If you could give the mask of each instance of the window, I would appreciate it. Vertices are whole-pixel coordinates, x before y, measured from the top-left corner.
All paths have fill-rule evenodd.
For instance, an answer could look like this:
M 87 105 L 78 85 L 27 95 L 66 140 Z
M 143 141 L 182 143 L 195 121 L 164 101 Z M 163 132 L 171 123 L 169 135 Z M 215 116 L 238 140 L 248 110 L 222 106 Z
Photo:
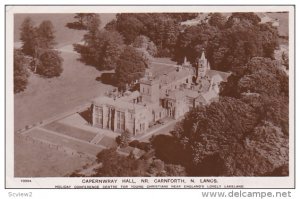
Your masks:
M 120 113 L 121 112 L 117 111 L 117 129 L 120 129 Z
M 120 130 L 125 130 L 125 113 L 123 112 L 117 111 L 117 129 Z
M 144 131 L 145 129 L 145 123 L 142 124 L 142 129 L 140 130 Z
M 189 83 L 188 77 L 186 80 L 186 83 Z
M 95 107 L 95 123 L 102 128 L 103 122 L 103 111 L 102 107 Z

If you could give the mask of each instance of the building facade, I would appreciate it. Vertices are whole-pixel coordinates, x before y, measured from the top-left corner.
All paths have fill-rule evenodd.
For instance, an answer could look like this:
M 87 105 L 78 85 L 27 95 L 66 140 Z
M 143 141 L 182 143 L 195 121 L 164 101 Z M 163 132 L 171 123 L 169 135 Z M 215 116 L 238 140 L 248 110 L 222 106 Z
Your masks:
M 199 105 L 206 105 L 218 99 L 219 91 L 219 86 L 221 82 L 226 81 L 230 73 L 221 72 L 210 69 L 210 65 L 203 52 L 195 67 L 190 64 L 185 57 L 183 65 L 159 63 L 152 64 L 146 71 L 144 77 L 139 80 L 139 91 L 130 92 L 126 92 L 119 96 L 110 97 L 104 96 L 97 98 L 93 101 L 93 107 L 92 111 L 93 121 L 93 126 L 119 133 L 123 132 L 126 130 L 134 136 L 145 133 L 152 125 L 163 119 L 168 117 L 174 119 L 178 119 L 191 109 Z

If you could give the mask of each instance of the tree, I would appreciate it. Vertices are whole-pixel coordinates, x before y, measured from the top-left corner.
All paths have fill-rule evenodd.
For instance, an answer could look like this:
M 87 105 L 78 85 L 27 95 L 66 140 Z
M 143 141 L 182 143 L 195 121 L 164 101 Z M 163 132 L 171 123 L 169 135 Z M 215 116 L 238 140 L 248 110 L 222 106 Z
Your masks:
M 221 13 L 212 13 L 210 16 L 209 21 L 208 19 L 208 23 L 212 26 L 215 26 L 221 29 L 224 28 L 225 25 L 227 20 L 226 19 Z
M 134 41 L 136 37 L 142 33 L 144 26 L 142 22 L 133 15 L 131 14 L 118 14 L 117 17 L 117 30 L 124 36 L 124 40 L 126 44 L 130 44 Z
M 253 130 L 253 131 L 250 135 L 246 137 L 244 146 L 244 150 L 236 151 L 230 154 L 227 154 L 225 160 L 227 165 L 227 175 L 232 175 L 239 176 L 243 175 L 252 176 L 262 176 L 268 173 L 272 173 L 272 172 L 288 163 L 289 151 L 288 138 L 280 129 L 269 122 L 264 122 Z
M 111 69 L 116 69 L 118 59 L 124 48 L 123 38 L 118 32 L 114 31 L 105 31 L 107 30 L 101 31 L 95 30 L 88 33 L 84 36 L 84 40 L 85 44 L 84 45 L 78 44 L 74 44 L 74 48 L 81 56 L 81 61 L 90 65 L 95 66 L 98 70 Z
M 228 78 L 226 83 L 221 83 L 221 96 L 230 96 L 239 98 L 241 95 L 246 93 L 251 94 L 255 94 L 273 96 L 281 96 L 279 95 L 288 96 L 289 94 L 289 88 L 288 77 L 286 73 L 282 70 L 280 66 L 280 62 L 273 60 L 269 58 L 259 57 L 254 57 L 246 64 L 240 67 L 238 71 L 237 71 Z
M 177 137 L 166 135 L 158 135 L 154 136 L 150 139 L 151 145 L 155 152 L 155 156 L 160 159 L 166 163 L 171 164 L 182 164 L 187 161 L 186 156 L 182 147 L 179 147 L 179 140 L 175 138 Z
M 143 35 L 141 35 L 137 37 L 133 43 L 133 47 L 134 47 L 138 50 L 144 54 L 145 59 L 150 60 L 155 56 L 157 55 L 157 48 L 155 44 L 147 37 Z
M 236 13 L 232 13 L 232 14 L 227 21 L 227 26 L 231 26 L 235 23 L 239 21 L 247 21 L 254 25 L 258 25 L 258 24 L 261 20 L 259 16 L 256 14 L 252 12 L 234 12 Z
M 205 48 L 207 57 L 210 62 L 212 68 L 219 70 L 237 72 L 240 66 L 245 65 L 252 57 L 266 57 L 273 58 L 275 49 L 278 45 L 278 33 L 277 29 L 269 24 L 260 24 L 260 19 L 255 13 L 234 13 L 231 15 L 224 25 L 223 21 L 224 19 L 217 13 L 213 13 L 206 26 L 212 26 L 216 28 L 214 33 L 205 40 L 201 41 L 193 40 L 189 41 L 194 45 L 199 44 Z M 183 36 L 188 35 L 189 28 L 181 34 Z M 181 51 L 182 47 L 177 50 Z M 192 50 L 192 54 L 196 51 Z M 196 35 L 196 33 L 191 35 Z
M 50 77 L 54 74 L 48 76 L 48 72 L 46 72 L 45 68 L 39 69 L 38 70 L 38 66 L 48 65 L 44 62 L 47 56 L 44 55 L 43 60 L 41 60 L 41 55 L 44 54 L 48 53 L 53 59 L 54 57 L 53 52 L 52 52 L 54 47 L 55 43 L 54 27 L 51 21 L 47 20 L 42 22 L 38 27 L 34 27 L 32 22 L 30 18 L 26 18 L 23 23 L 22 25 L 21 32 L 21 39 L 23 43 L 22 49 L 24 53 L 32 57 L 33 59 L 31 63 L 33 66 L 33 71 L 42 75 L 43 75 L 45 71 L 45 76 Z M 61 58 L 58 59 L 61 61 L 56 61 L 55 63 L 62 62 Z M 55 73 L 54 77 L 55 76 L 56 76 L 62 72 L 58 72 L 60 73 Z M 54 68 L 57 66 L 51 67 L 50 65 L 50 68 Z M 61 65 L 61 63 L 60 64 L 57 65 Z M 53 61 L 52 59 L 51 62 Z
M 23 53 L 19 50 L 14 49 L 14 93 L 18 93 L 25 90 L 28 83 L 28 78 L 29 74 L 26 67 L 28 64 L 26 61 L 26 60 Z
M 101 151 L 101 152 L 97 154 L 97 161 L 102 163 L 102 166 L 96 169 L 96 173 L 97 174 L 92 177 L 101 176 L 119 177 L 138 176 L 144 176 L 146 175 L 146 171 L 148 168 L 146 161 L 142 160 L 137 160 L 133 158 L 130 156 L 125 156 L 118 154 L 115 148 L 111 148 L 113 149 L 105 149 Z
M 138 48 L 142 48 L 147 49 L 148 45 L 150 41 L 150 40 L 147 36 L 141 35 L 139 36 L 137 36 L 133 43 L 133 47 Z
M 130 132 L 127 130 L 125 130 L 125 131 L 121 133 L 121 135 L 117 137 L 117 142 L 120 147 L 123 148 L 127 147 L 129 144 L 131 136 Z
M 241 67 L 244 72 L 241 78 L 238 83 L 238 93 L 247 92 L 253 92 L 265 95 L 269 95 L 276 96 L 282 94 L 288 97 L 288 77 L 284 71 L 280 68 L 280 64 L 278 61 L 267 58 L 259 57 L 255 57 L 250 60 L 244 67 Z
M 223 168 L 225 169 L 222 158 L 222 153 L 233 151 L 240 147 L 243 142 L 244 137 L 253 130 L 259 121 L 255 109 L 240 100 L 233 98 L 221 98 L 219 102 L 214 102 L 207 106 L 200 106 L 189 112 L 185 117 L 178 125 L 173 133 L 173 136 L 180 140 L 181 146 L 186 150 L 186 157 L 190 158 L 189 164 L 185 165 L 190 175 L 220 175 L 225 172 Z M 218 165 L 217 168 L 208 165 Z
M 54 27 L 51 21 L 47 20 L 41 23 L 37 29 L 38 37 L 39 41 L 38 43 L 38 47 L 44 49 L 53 49 L 53 48 L 55 44 L 55 40 L 54 42 L 55 37 L 54 32 Z
M 30 17 L 26 17 L 23 22 L 21 26 L 21 32 L 20 39 L 22 42 L 23 43 L 22 48 L 22 52 L 26 55 L 34 56 L 37 43 L 37 34 L 36 29 L 34 26 L 33 22 Z
M 166 176 L 187 176 L 187 174 L 185 170 L 185 167 L 184 167 L 180 165 L 169 164 L 165 164 L 165 168 L 164 166 L 166 172 Z
M 221 98 L 219 102 L 214 102 L 207 106 L 198 107 L 194 110 L 190 111 L 178 125 L 172 134 L 178 139 L 185 150 L 186 156 L 190 158 L 191 165 L 185 165 L 189 175 L 212 176 L 210 175 L 223 176 L 262 176 L 275 171 L 288 163 L 288 133 L 284 132 L 288 119 L 287 107 L 281 107 L 285 104 L 280 100 L 274 104 L 274 99 L 265 98 L 250 96 L 242 100 L 233 98 Z
M 59 52 L 52 50 L 47 50 L 40 55 L 37 70 L 37 74 L 39 74 L 48 78 L 58 76 L 62 73 L 63 69 L 62 68 L 62 62 L 63 60 L 59 54 Z
M 281 131 L 286 135 L 290 134 L 289 133 L 289 100 L 287 96 L 277 95 L 279 96 L 260 95 L 258 96 L 254 95 L 246 95 L 241 98 L 243 101 L 251 106 L 255 109 L 259 116 L 261 121 L 266 121 L 271 123 L 275 126 L 281 128 Z
M 79 24 L 82 28 L 86 27 L 84 23 L 84 19 L 86 16 L 86 14 L 84 13 L 76 13 L 74 17 L 76 19 L 77 19 Z
M 159 54 L 168 55 L 172 55 L 174 50 L 178 35 L 180 31 L 180 22 L 187 19 L 196 17 L 195 13 L 188 14 L 166 13 L 124 13 L 116 15 L 116 20 L 108 24 L 106 27 L 107 30 L 116 30 L 123 35 L 126 44 L 132 44 L 138 36 L 143 35 L 148 37 L 157 46 Z
M 149 170 L 148 168 L 149 173 L 155 176 L 162 176 L 166 175 L 164 173 L 164 167 L 165 165 L 163 161 L 158 159 L 155 159 L 150 165 Z
M 197 61 L 197 60 L 201 54 L 203 48 L 206 49 L 208 44 L 208 41 L 213 38 L 215 39 L 215 38 L 218 33 L 218 29 L 205 23 L 195 26 L 191 26 L 185 29 L 183 33 L 182 31 L 179 36 L 176 44 L 175 53 L 175 59 L 179 62 L 181 62 L 184 58 L 185 57 L 192 63 Z M 208 53 L 210 52 L 206 52 L 206 54 Z
M 128 46 L 124 50 L 122 54 L 121 54 L 117 63 L 117 67 L 115 71 L 116 78 L 118 86 L 119 89 L 124 91 L 128 85 L 132 84 L 135 80 L 137 80 L 142 77 L 143 77 L 147 64 L 143 57 L 141 53 L 136 50 L 132 47 Z

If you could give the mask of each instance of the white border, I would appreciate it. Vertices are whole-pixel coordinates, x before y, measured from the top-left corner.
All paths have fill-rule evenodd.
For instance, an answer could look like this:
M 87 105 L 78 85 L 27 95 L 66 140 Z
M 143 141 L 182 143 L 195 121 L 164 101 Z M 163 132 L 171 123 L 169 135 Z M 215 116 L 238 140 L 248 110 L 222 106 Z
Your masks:
M 219 184 L 230 185 L 243 185 L 247 188 L 294 188 L 294 34 L 294 7 L 290 6 L 228 6 L 224 7 L 220 6 L 112 6 L 29 6 L 8 6 L 6 9 L 6 45 L 6 91 L 7 89 L 6 98 L 6 162 L 6 186 L 12 188 L 54 188 L 55 185 L 80 185 L 82 178 L 30 178 L 34 183 L 27 184 L 21 183 L 19 178 L 13 178 L 13 131 L 13 107 L 14 103 L 13 98 L 13 72 L 12 67 L 7 66 L 13 66 L 12 62 L 13 42 L 13 13 L 64 13 L 87 12 L 109 13 L 132 12 L 138 13 L 139 12 L 244 12 L 248 11 L 255 12 L 264 12 L 289 11 L 289 44 L 290 76 L 289 80 L 290 90 L 289 116 L 290 146 L 290 159 L 289 163 L 290 167 L 290 177 L 217 177 Z M 137 182 L 141 178 L 135 178 Z

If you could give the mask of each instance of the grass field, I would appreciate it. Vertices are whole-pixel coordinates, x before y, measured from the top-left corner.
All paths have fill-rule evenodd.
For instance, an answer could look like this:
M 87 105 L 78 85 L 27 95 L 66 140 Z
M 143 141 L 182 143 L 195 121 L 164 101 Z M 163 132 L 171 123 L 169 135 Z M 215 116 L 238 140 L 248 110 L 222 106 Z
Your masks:
M 19 43 L 19 29 L 22 22 L 26 16 L 30 16 L 37 26 L 42 20 L 51 20 L 55 29 L 57 48 L 62 51 L 61 55 L 64 59 L 63 66 L 63 72 L 60 77 L 50 78 L 43 78 L 35 74 L 30 74 L 28 86 L 25 91 L 14 95 L 14 123 L 15 131 L 23 128 L 27 125 L 30 125 L 49 118 L 61 113 L 69 111 L 76 107 L 91 101 L 91 99 L 102 94 L 106 91 L 113 88 L 112 86 L 102 84 L 94 79 L 103 73 L 94 68 L 86 65 L 78 61 L 79 55 L 73 52 L 72 44 L 81 41 L 84 31 L 80 31 L 67 28 L 65 24 L 73 21 L 73 14 L 17 14 L 14 19 L 15 21 L 14 26 L 15 30 L 14 35 L 14 41 Z M 16 176 L 30 177 L 47 176 L 62 176 L 79 168 L 89 162 L 88 160 L 76 157 L 70 157 L 62 152 L 46 147 L 48 145 L 28 143 L 16 138 L 15 145 L 15 172 Z M 36 129 L 28 134 L 33 137 L 67 147 L 83 153 L 88 153 L 92 155 L 96 155 L 101 150 L 100 146 L 92 146 L 78 141 L 57 136 L 44 131 Z M 103 27 L 107 22 L 114 18 L 115 14 L 100 14 Z M 83 139 L 90 139 L 90 137 Z
M 117 142 L 116 144 L 115 139 L 107 136 L 104 136 L 98 144 L 103 146 L 111 148 L 109 147 L 115 147 L 117 146 Z
M 85 143 L 81 141 L 76 140 L 49 133 L 44 130 L 40 129 L 35 129 L 25 134 L 28 135 L 28 136 L 49 142 L 66 147 L 78 152 L 87 154 L 93 156 L 97 155 L 103 148 L 103 147 L 98 146 L 87 143 Z
M 77 54 L 67 53 L 61 53 L 64 59 L 63 68 L 64 70 L 60 77 L 50 78 L 52 79 L 43 78 L 35 74 L 30 74 L 29 83 L 27 89 L 23 92 L 16 94 L 14 98 L 15 116 L 15 130 L 23 128 L 27 125 L 35 123 L 71 109 L 75 107 L 91 101 L 91 99 L 105 93 L 105 91 L 112 89 L 113 87 L 109 85 L 105 85 L 95 80 L 96 77 L 101 75 L 102 73 L 94 68 L 85 65 L 77 60 L 78 56 Z
M 52 148 L 47 147 L 47 145 L 38 143 L 33 144 L 23 139 L 18 135 L 15 135 L 15 141 L 14 172 L 14 177 L 61 177 L 77 169 L 81 168 L 85 165 L 94 161 L 93 159 L 85 158 L 86 157 L 71 156 L 56 150 Z
M 89 131 L 87 131 L 74 127 L 68 125 L 62 124 L 58 122 L 54 122 L 44 126 L 43 128 L 54 131 L 58 133 L 72 137 L 89 142 L 96 136 L 96 134 Z
M 23 92 L 15 95 L 14 103 L 15 111 L 15 130 L 23 128 L 27 125 L 41 121 L 54 115 L 68 110 L 90 100 L 94 97 L 101 95 L 107 90 L 113 88 L 109 85 L 105 85 L 95 81 L 95 78 L 101 75 L 101 72 L 78 61 L 79 55 L 68 51 L 60 53 L 64 60 L 63 65 L 63 72 L 60 77 L 52 78 L 51 79 L 43 78 L 35 74 L 31 74 L 29 78 L 29 83 L 26 90 Z M 15 42 L 19 42 L 19 29 L 25 17 L 30 16 L 37 26 L 42 20 L 51 20 L 56 30 L 56 35 L 57 47 L 63 49 L 68 49 L 72 50 L 72 44 L 81 41 L 84 32 L 67 28 L 65 24 L 73 21 L 74 14 L 17 14 L 14 19 L 15 37 Z M 108 22 L 115 17 L 115 14 L 100 14 L 103 26 Z

